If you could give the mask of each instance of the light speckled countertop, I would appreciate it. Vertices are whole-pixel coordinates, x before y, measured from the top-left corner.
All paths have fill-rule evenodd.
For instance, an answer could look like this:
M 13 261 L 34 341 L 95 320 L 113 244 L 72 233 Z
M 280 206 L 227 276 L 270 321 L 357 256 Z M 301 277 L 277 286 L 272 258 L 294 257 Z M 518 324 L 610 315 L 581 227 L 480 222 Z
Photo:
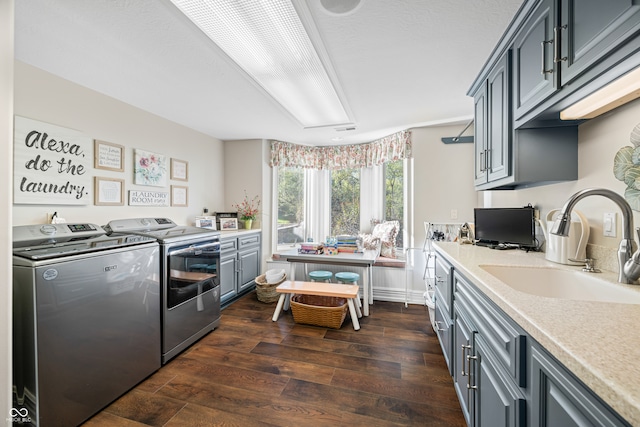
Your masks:
M 484 264 L 550 267 L 579 271 L 580 267 L 565 266 L 547 261 L 544 254 L 514 250 L 503 251 L 469 245 L 460 245 L 456 243 L 434 242 L 436 249 L 454 266 L 528 333 L 632 425 L 640 425 L 640 304 L 607 303 L 540 297 L 514 290 L 481 268 Z M 605 272 L 596 274 L 600 278 L 617 283 L 617 273 Z M 622 286 L 640 293 L 640 286 L 617 284 Z
M 261 229 L 239 229 L 237 230 L 219 230 L 220 232 L 220 237 L 223 238 L 238 237 L 244 234 L 252 233 L 257 232 L 261 232 Z

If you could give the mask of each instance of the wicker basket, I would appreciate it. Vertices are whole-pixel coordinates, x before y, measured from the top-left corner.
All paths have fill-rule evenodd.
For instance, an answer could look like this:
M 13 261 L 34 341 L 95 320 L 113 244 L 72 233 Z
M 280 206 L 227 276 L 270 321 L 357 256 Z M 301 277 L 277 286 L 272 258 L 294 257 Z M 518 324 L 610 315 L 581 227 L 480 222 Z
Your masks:
M 302 295 L 296 294 L 291 297 L 290 303 L 295 323 L 307 324 L 337 329 L 340 328 L 344 320 L 348 309 L 346 298 L 311 295 Z
M 255 278 L 256 286 L 256 292 L 258 300 L 265 303 L 271 303 L 276 302 L 279 298 L 280 294 L 276 290 L 277 286 L 284 282 L 286 279 L 286 273 L 283 277 L 279 282 L 273 284 L 267 283 L 266 278 L 266 274 L 263 274 Z

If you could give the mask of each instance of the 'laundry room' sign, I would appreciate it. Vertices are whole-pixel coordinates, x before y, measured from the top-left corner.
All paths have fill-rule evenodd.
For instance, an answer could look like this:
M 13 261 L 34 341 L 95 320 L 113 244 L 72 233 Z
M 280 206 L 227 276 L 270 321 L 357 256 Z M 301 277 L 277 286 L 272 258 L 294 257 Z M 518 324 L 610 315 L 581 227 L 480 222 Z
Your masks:
M 85 205 L 92 202 L 91 174 L 90 170 L 92 158 L 92 139 L 77 131 L 22 117 L 16 116 L 14 129 L 14 204 L 46 204 Z

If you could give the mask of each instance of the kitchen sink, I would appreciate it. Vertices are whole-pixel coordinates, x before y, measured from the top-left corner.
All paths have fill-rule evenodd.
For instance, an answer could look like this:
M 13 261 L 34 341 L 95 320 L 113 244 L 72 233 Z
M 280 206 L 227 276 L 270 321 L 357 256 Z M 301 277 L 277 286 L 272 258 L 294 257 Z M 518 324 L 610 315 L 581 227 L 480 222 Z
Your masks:
M 628 288 L 624 285 L 610 282 L 599 277 L 597 273 L 588 273 L 577 270 L 575 271 L 549 267 L 538 267 L 491 265 L 480 265 L 481 268 L 499 280 L 515 290 L 542 297 L 577 300 L 631 304 L 640 304 L 640 286 L 637 290 Z

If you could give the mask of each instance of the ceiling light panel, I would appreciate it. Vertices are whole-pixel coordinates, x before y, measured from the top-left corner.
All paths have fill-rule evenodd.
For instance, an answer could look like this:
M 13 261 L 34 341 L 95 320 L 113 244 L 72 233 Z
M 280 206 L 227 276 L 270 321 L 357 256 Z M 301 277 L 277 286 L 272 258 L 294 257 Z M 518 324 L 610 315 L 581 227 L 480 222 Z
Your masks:
M 290 0 L 170 0 L 251 77 L 305 127 L 316 127 L 346 124 L 352 122 L 335 89 L 295 9 Z

